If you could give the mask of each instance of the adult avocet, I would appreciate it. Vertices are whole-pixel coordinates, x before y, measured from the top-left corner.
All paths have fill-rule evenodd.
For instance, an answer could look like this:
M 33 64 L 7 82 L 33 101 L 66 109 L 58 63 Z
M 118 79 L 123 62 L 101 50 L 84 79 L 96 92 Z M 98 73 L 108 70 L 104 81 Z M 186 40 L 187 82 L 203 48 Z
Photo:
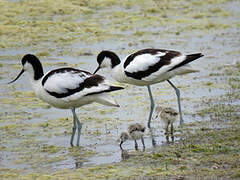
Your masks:
M 30 79 L 33 90 L 36 96 L 44 101 L 57 108 L 62 109 L 71 109 L 73 116 L 73 125 L 71 138 L 70 143 L 73 147 L 73 140 L 75 135 L 76 129 L 78 129 L 77 146 L 79 146 L 80 137 L 82 125 L 79 121 L 75 112 L 75 108 L 88 104 L 95 102 L 105 105 L 119 107 L 119 105 L 111 97 L 107 95 L 107 91 L 108 92 L 124 89 L 122 87 L 112 86 L 106 81 L 104 77 L 96 74 L 92 74 L 86 71 L 81 70 L 68 67 L 56 69 L 50 71 L 44 75 L 43 70 L 42 64 L 36 56 L 30 54 L 24 55 L 21 61 L 22 65 L 22 69 L 18 76 L 13 80 L 9 83 L 15 82 L 26 70 L 30 75 Z
M 176 93 L 178 102 L 178 106 L 180 115 L 180 125 L 183 121 L 180 100 L 180 91 L 169 79 L 176 75 L 180 75 L 194 72 L 198 71 L 193 69 L 187 64 L 203 56 L 201 53 L 192 54 L 188 55 L 184 55 L 177 51 L 168 50 L 160 49 L 144 49 L 129 55 L 121 62 L 118 56 L 114 52 L 110 51 L 103 51 L 99 53 L 97 57 L 97 61 L 99 65 L 94 74 L 101 68 L 107 67 L 111 67 L 111 73 L 114 79 L 120 82 L 125 83 L 131 84 L 139 86 L 147 86 L 150 98 L 151 104 L 149 117 L 148 122 L 149 129 L 154 108 L 154 102 L 150 87 L 151 84 L 155 84 L 166 80 L 174 89 Z

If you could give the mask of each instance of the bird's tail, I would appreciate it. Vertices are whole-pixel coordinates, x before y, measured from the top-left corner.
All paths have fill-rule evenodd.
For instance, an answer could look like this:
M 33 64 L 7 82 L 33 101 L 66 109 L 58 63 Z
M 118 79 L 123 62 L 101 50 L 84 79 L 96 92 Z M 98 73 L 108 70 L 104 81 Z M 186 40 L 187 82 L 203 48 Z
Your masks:
M 121 90 L 125 88 L 118 86 L 110 86 L 109 91 L 109 92 L 112 91 Z
M 118 90 L 124 89 L 123 87 L 115 86 L 110 86 L 109 89 L 104 91 L 104 93 L 99 96 L 98 97 L 96 100 L 96 102 L 104 105 L 111 106 L 120 107 L 118 103 L 117 104 L 116 100 L 106 93 L 105 92 L 117 91 Z
M 170 69 L 169 71 L 171 71 L 175 69 L 185 65 L 203 56 L 205 56 L 201 53 L 198 53 L 194 54 L 186 55 L 186 58 L 180 63 Z M 193 71 L 193 72 L 197 72 L 195 71 L 197 70 Z
M 116 100 L 109 95 L 107 94 L 102 94 L 102 95 L 98 97 L 95 101 L 100 104 L 109 106 L 120 107 L 120 106 L 116 101 Z

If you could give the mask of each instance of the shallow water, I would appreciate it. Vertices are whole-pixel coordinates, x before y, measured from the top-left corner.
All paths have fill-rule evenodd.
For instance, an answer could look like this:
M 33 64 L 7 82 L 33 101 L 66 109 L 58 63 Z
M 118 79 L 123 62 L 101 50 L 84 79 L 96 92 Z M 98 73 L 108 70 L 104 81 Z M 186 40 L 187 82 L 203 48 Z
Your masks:
M 129 124 L 138 122 L 146 125 L 149 111 L 149 99 L 146 87 L 138 87 L 124 84 L 125 90 L 112 93 L 121 107 L 115 108 L 94 104 L 82 107 L 77 110 L 77 114 L 83 125 L 80 147 L 71 148 L 69 144 L 72 125 L 72 118 L 71 111 L 52 108 L 41 101 L 36 99 L 32 93 L 28 77 L 25 75 L 12 85 L 4 84 L 14 78 L 20 70 L 20 59 L 23 54 L 28 53 L 30 48 L 0 48 L 0 56 L 9 58 L 1 58 L 0 95 L 0 164 L 1 168 L 17 169 L 21 172 L 52 172 L 59 169 L 72 169 L 87 166 L 91 166 L 121 161 L 121 153 L 117 139 L 122 131 L 126 131 Z M 113 40 L 107 39 L 95 43 L 81 42 L 75 42 L 65 47 L 74 53 L 61 54 L 57 49 L 47 57 L 39 57 L 43 63 L 45 72 L 52 69 L 67 65 L 92 72 L 97 68 L 96 54 L 103 49 L 110 49 L 116 51 L 122 59 L 131 51 L 144 48 L 151 47 L 180 50 L 185 53 L 201 52 L 206 56 L 192 63 L 193 67 L 201 72 L 173 78 L 172 82 L 181 89 L 182 105 L 185 123 L 204 120 L 200 117 L 195 115 L 202 107 L 202 102 L 206 99 L 215 98 L 224 94 L 229 91 L 221 82 L 222 76 L 208 76 L 212 73 L 219 72 L 217 68 L 238 61 L 240 40 L 239 26 L 217 29 L 184 31 L 177 35 L 167 31 L 173 27 L 177 29 L 173 23 L 167 27 L 143 27 L 138 30 L 158 33 L 152 33 L 138 37 L 132 35 L 133 30 L 115 32 L 120 33 L 124 36 L 117 41 L 117 37 Z M 177 108 L 177 104 L 175 92 L 167 83 L 163 82 L 152 86 L 152 90 L 156 104 Z M 217 5 L 228 11 L 233 11 L 234 15 L 227 18 L 228 22 L 221 16 L 210 19 L 229 24 L 236 21 L 239 16 L 238 1 L 231 3 L 227 3 L 224 7 Z M 162 126 L 159 120 L 152 120 L 153 134 L 158 146 L 166 143 Z M 153 149 L 152 139 L 148 129 L 145 135 L 146 152 Z M 124 144 L 125 149 L 134 152 L 134 142 L 129 141 Z M 111 80 L 111 78 L 107 70 L 102 70 L 98 73 Z M 77 55 L 78 49 L 88 51 L 91 55 Z M 189 25 L 184 23 L 177 26 L 182 28 Z M 94 17 L 99 18 L 99 14 L 95 12 Z M 103 23 L 108 24 L 109 20 L 105 19 Z M 143 147 L 139 141 L 140 150 Z M 177 127 L 180 122 L 175 122 Z M 100 13 L 104 11 L 95 11 Z M 109 9 L 109 13 L 113 10 Z M 145 39 L 148 41 L 140 41 Z

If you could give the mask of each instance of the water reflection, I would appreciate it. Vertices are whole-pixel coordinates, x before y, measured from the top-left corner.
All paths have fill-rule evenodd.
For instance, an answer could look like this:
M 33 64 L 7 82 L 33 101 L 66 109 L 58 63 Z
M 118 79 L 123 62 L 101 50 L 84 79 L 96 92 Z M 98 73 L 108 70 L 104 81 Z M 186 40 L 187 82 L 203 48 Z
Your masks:
M 129 152 L 127 150 L 121 149 L 121 156 L 122 160 L 126 160 L 130 158 Z
M 155 148 L 157 144 L 153 134 L 153 130 L 154 132 L 153 128 L 150 128 L 149 130 L 151 139 L 152 141 L 152 147 Z
M 155 130 L 152 128 L 149 129 L 152 145 L 153 149 L 154 148 L 157 146 L 157 142 L 155 138 L 156 136 L 154 134 Z M 170 139 L 169 137 L 169 133 L 166 133 L 165 131 L 164 135 L 166 140 L 166 143 L 173 143 L 175 139 L 174 137 L 174 133 L 173 130 L 170 134 Z M 158 144 L 160 145 L 163 143 Z
M 169 141 L 169 134 L 165 134 L 167 144 L 168 143 L 173 143 L 174 141 L 174 134 L 172 133 L 171 135 L 170 133 L 171 141 Z

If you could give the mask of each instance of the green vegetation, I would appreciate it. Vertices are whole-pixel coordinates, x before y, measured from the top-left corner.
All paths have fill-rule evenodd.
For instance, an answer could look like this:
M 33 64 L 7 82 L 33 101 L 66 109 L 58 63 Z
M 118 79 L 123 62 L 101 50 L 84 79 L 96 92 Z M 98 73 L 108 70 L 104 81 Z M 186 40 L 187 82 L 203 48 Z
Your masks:
M 2 49 L 26 47 L 31 51 L 37 51 L 37 55 L 42 56 L 47 56 L 54 53 L 58 54 L 58 51 L 63 50 L 76 56 L 79 49 L 75 52 L 68 52 L 66 49 L 69 45 L 80 42 L 82 43 L 91 44 L 105 40 L 126 40 L 130 39 L 125 35 L 129 31 L 135 31 L 132 36 L 138 38 L 144 36 L 144 40 L 149 32 L 138 30 L 147 27 L 156 28 L 157 31 L 151 30 L 152 33 L 157 33 L 159 27 L 171 27 L 172 31 L 178 35 L 183 32 L 187 33 L 200 30 L 206 33 L 210 30 L 223 29 L 233 27 L 237 27 L 236 23 L 226 21 L 222 22 L 218 22 L 213 19 L 217 17 L 226 18 L 231 16 L 231 12 L 225 10 L 220 7 L 215 7 L 222 3 L 226 3 L 228 0 L 206 1 L 202 2 L 192 1 L 162 1 L 161 3 L 157 1 L 150 1 L 146 4 L 143 0 L 131 1 L 125 0 L 120 2 L 109 0 L 97 1 L 99 0 L 81 1 L 58 0 L 54 2 L 50 0 L 32 1 L 25 0 L 23 1 L 0 1 L 1 10 L 0 20 L 0 33 L 1 37 L 0 48 Z M 162 29 L 160 35 L 165 35 L 169 33 L 169 29 Z M 112 12 L 108 9 L 116 8 L 120 10 Z M 212 6 L 207 6 L 209 4 Z

